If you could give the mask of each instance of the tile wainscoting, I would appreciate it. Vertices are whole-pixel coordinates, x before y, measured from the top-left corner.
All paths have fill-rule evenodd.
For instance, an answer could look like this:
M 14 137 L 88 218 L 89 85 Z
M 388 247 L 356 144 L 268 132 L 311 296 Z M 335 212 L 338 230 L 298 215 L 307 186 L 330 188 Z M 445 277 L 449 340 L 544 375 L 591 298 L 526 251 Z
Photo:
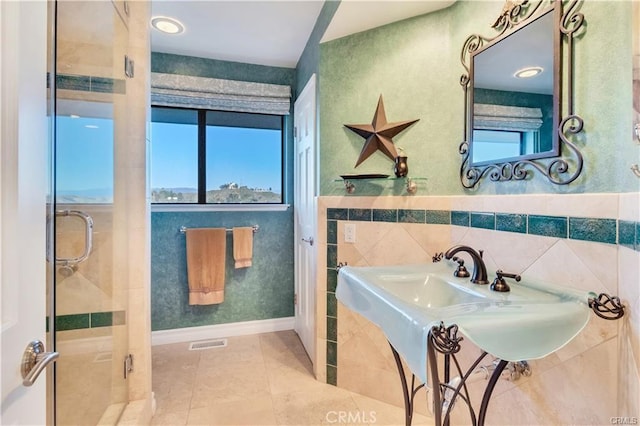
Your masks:
M 584 331 L 568 345 L 550 356 L 532 362 L 534 375 L 516 383 L 502 382 L 494 394 L 494 403 L 488 421 L 498 424 L 581 423 L 607 423 L 610 417 L 638 414 L 638 365 L 640 358 L 638 346 L 640 299 L 637 288 L 640 256 L 638 194 L 591 194 L 587 195 L 534 195 L 453 197 L 320 197 L 318 221 L 319 254 L 318 299 L 318 379 L 396 405 L 402 405 L 401 391 L 394 362 L 384 335 L 368 321 L 342 306 L 335 298 L 337 280 L 336 267 L 340 262 L 355 266 L 422 263 L 455 244 L 466 244 L 484 250 L 488 271 L 500 269 L 585 290 L 619 295 L 627 306 L 627 317 L 621 322 L 607 322 L 594 317 Z M 356 243 L 344 243 L 344 225 L 348 222 L 357 224 Z M 527 408 L 516 416 L 496 406 L 525 403 Z M 470 357 L 478 350 L 467 342 L 465 357 Z

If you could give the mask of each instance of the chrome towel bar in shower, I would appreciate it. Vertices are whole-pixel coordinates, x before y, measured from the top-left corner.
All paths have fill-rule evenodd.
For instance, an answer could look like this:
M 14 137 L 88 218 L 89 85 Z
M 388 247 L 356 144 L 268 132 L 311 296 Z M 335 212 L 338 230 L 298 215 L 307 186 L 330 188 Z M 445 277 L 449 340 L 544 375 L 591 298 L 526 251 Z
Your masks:
M 179 228 L 179 232 L 184 234 L 185 232 L 186 234 L 187 229 L 194 229 L 192 228 L 188 228 L 184 226 L 182 226 Z M 259 224 L 258 226 L 257 224 L 250 227 L 252 228 L 254 234 L 258 232 L 259 228 Z M 234 230 L 231 228 L 225 228 L 226 232 L 231 232 Z

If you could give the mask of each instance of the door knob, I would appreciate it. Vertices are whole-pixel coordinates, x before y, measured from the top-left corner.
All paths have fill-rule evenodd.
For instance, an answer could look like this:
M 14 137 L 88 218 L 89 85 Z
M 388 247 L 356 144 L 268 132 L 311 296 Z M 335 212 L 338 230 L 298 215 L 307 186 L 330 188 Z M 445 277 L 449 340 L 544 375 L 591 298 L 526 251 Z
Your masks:
M 305 242 L 309 243 L 312 247 L 314 243 L 314 241 L 313 237 L 309 237 L 308 239 L 302 238 L 302 241 Z
M 32 386 L 40 374 L 47 366 L 49 364 L 57 360 L 59 356 L 59 352 L 45 352 L 43 343 L 37 339 L 28 344 L 24 352 L 22 360 L 21 371 L 23 379 L 23 385 L 27 387 Z

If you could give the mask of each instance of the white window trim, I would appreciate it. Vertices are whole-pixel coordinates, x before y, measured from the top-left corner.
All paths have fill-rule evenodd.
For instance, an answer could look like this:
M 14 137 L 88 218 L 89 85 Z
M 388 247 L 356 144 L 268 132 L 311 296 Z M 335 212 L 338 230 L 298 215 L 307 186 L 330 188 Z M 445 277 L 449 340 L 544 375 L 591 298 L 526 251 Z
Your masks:
M 214 212 L 219 212 L 268 211 L 287 211 L 291 205 L 287 204 L 199 204 L 193 203 L 185 204 L 151 203 L 151 212 L 191 212 L 195 211 Z

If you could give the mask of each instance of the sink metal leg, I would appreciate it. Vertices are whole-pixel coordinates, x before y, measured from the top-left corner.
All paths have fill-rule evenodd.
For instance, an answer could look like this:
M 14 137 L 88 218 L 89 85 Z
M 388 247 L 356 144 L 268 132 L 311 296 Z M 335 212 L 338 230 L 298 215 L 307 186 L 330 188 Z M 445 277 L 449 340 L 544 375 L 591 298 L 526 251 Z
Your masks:
M 415 375 L 412 375 L 411 388 L 409 388 L 400 356 L 393 346 L 389 343 L 397 366 L 401 381 L 403 392 L 405 411 L 405 426 L 411 426 L 414 407 L 414 399 L 417 392 L 426 385 L 422 384 L 415 387 Z
M 458 329 L 456 325 L 446 327 L 441 322 L 440 326 L 433 327 L 429 334 L 427 345 L 428 362 L 434 397 L 434 419 L 436 425 L 448 426 L 450 422 L 450 413 L 454 404 L 458 399 L 464 402 L 468 408 L 472 426 L 484 426 L 487 410 L 492 393 L 497 382 L 509 361 L 499 360 L 485 388 L 477 420 L 475 411 L 472 405 L 467 387 L 467 382 L 480 363 L 489 354 L 484 351 L 464 373 L 461 368 L 456 356 L 460 349 L 460 343 L 464 338 L 456 336 Z M 440 381 L 438 369 L 437 352 L 444 355 L 444 382 Z M 451 385 L 450 376 L 451 361 L 453 363 L 460 379 L 455 385 Z
M 482 402 L 480 408 L 478 420 L 478 426 L 483 426 L 485 421 L 486 414 L 488 407 L 489 401 L 496 383 L 500 377 L 502 372 L 508 364 L 508 361 L 500 360 L 495 369 L 485 389 L 483 396 Z
M 450 415 L 454 405 L 458 401 L 465 404 L 469 410 L 470 422 L 471 426 L 484 426 L 490 400 L 496 384 L 508 364 L 506 360 L 495 360 L 492 365 L 479 367 L 482 360 L 490 354 L 483 352 L 466 371 L 462 370 L 456 355 L 461 349 L 460 343 L 464 338 L 456 336 L 458 329 L 456 325 L 448 327 L 441 324 L 430 330 L 427 343 L 427 362 L 432 395 L 434 421 L 437 426 L 450 426 Z M 415 375 L 412 375 L 410 387 L 406 377 L 400 356 L 393 346 L 389 342 L 396 364 L 402 385 L 405 410 L 405 426 L 411 426 L 415 404 L 416 393 L 426 385 L 424 383 L 416 386 Z M 477 417 L 471 401 L 467 384 L 478 379 L 478 372 L 485 372 L 484 378 L 490 378 L 485 388 Z M 438 365 L 438 352 L 444 356 L 444 365 L 441 382 Z M 452 367 L 457 375 L 455 379 L 451 380 L 451 371 Z M 493 370 L 490 377 L 487 373 Z

